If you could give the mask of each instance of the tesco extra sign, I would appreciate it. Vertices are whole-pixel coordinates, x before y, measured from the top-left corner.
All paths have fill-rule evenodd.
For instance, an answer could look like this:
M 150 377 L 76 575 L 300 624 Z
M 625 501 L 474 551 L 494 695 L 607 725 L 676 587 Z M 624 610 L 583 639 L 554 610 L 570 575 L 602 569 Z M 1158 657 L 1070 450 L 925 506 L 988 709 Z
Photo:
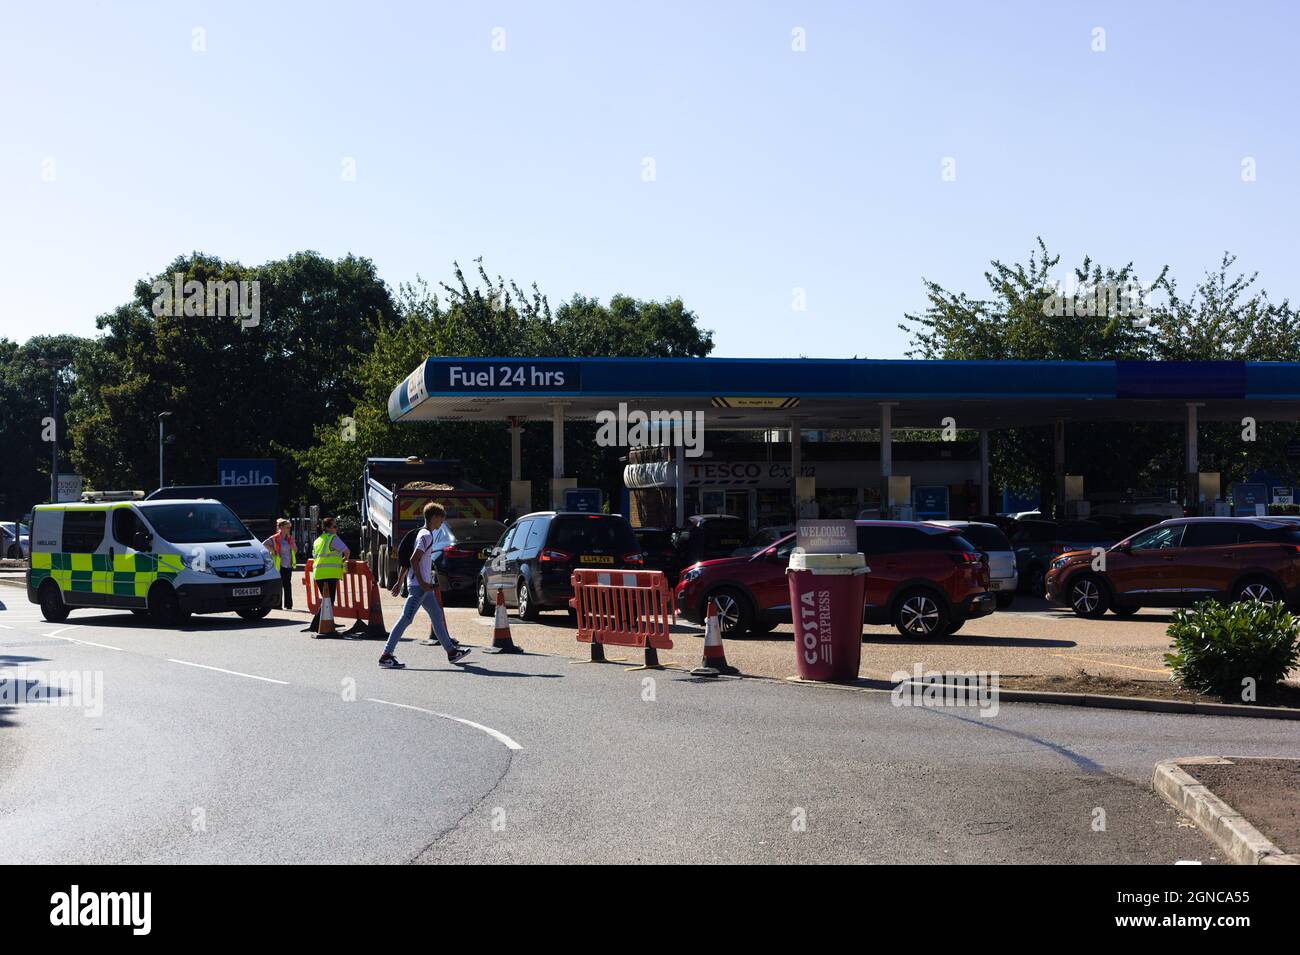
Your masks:
M 218 459 L 218 484 L 222 486 L 272 484 L 276 483 L 276 461 L 272 459 Z

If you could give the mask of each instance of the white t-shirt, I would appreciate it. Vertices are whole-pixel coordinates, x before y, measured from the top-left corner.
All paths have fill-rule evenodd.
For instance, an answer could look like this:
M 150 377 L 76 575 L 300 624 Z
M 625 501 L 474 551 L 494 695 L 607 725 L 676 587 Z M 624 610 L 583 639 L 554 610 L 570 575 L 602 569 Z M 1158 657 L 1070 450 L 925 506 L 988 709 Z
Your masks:
M 418 556 L 418 562 L 414 559 L 408 577 L 408 588 L 419 588 L 419 582 L 416 571 L 418 566 L 425 581 L 432 581 L 433 577 L 432 566 L 433 562 L 442 551 L 456 543 L 453 536 L 444 523 L 434 532 L 425 527 L 419 531 L 415 542 L 414 555 Z

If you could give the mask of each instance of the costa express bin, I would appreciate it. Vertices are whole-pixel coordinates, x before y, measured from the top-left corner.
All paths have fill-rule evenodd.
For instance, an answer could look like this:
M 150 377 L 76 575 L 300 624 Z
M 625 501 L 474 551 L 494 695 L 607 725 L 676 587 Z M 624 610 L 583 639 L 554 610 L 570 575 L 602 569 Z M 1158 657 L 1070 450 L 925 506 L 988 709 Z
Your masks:
M 787 571 L 799 678 L 823 681 L 853 681 L 858 675 L 861 652 L 866 575 L 869 571 L 863 554 L 809 554 L 796 549 L 791 555 Z

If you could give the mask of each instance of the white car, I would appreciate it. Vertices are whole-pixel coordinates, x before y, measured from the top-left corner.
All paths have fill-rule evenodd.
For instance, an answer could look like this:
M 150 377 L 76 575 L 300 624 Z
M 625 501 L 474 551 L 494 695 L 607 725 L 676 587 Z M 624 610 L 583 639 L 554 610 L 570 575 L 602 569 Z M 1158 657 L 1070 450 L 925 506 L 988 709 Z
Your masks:
M 26 524 L 12 522 L 0 522 L 0 557 L 8 559 L 24 559 L 28 556 L 30 549 L 29 529 Z
M 1018 585 L 1018 575 L 1015 552 L 1005 533 L 994 524 L 955 520 L 932 520 L 925 523 L 940 525 L 958 530 L 962 537 L 988 557 L 990 579 L 989 590 L 995 594 L 998 608 L 1005 609 L 1012 604 Z

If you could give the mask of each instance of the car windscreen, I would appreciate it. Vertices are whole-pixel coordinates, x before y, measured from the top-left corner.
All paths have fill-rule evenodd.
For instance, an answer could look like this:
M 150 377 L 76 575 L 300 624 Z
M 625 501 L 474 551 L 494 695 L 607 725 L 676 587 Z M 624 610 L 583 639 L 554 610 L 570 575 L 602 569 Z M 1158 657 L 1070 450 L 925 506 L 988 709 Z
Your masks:
M 977 549 L 983 551 L 1007 551 L 1012 549 L 1009 541 L 1004 533 L 996 527 L 990 526 L 969 525 L 960 530 L 960 535 L 973 545 Z
M 165 541 L 174 544 L 248 541 L 252 539 L 252 535 L 236 515 L 224 504 L 217 502 L 203 502 L 184 504 L 171 504 L 142 507 L 141 512 L 156 534 Z
M 1072 542 L 1089 543 L 1100 543 L 1114 540 L 1115 534 L 1104 527 L 1097 524 L 1078 522 L 1080 523 L 1062 523 L 1057 527 L 1056 536 L 1057 540 Z
M 460 542 L 487 543 L 494 543 L 501 537 L 505 530 L 505 525 L 499 521 L 479 519 L 448 519 L 445 523 L 450 533 Z
M 553 521 L 546 547 L 577 554 L 595 552 L 625 554 L 636 553 L 640 551 L 631 527 L 625 520 L 591 516 L 593 517 L 557 517 Z

